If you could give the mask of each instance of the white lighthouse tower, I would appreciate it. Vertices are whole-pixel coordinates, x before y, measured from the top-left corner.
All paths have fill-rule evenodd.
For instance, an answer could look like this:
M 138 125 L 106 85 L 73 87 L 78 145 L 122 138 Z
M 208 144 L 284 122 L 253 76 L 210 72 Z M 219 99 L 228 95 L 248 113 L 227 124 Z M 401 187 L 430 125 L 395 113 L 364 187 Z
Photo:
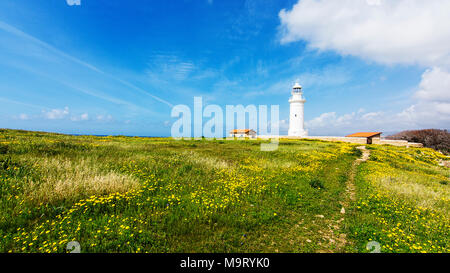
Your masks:
M 307 132 L 304 128 L 304 104 L 306 101 L 303 96 L 302 87 L 298 82 L 293 86 L 292 95 L 289 101 L 290 105 L 290 118 L 288 135 L 291 136 L 303 137 L 307 136 Z

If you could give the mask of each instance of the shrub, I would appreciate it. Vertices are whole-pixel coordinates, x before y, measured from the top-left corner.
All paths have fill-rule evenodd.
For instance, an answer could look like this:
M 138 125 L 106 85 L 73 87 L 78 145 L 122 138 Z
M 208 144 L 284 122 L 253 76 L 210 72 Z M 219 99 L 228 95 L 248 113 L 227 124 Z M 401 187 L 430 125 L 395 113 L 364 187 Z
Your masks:
M 8 150 L 8 146 L 6 145 L 0 145 L 0 154 L 7 154 Z
M 323 189 L 324 187 L 323 182 L 321 180 L 317 179 L 314 179 L 309 182 L 309 183 L 311 187 L 316 188 Z
M 431 129 L 426 129 L 424 130 L 414 130 L 404 131 L 387 137 L 387 139 L 400 140 L 406 140 L 410 142 L 415 142 L 422 143 L 426 147 L 432 148 L 436 150 L 440 151 L 447 155 L 450 154 L 450 134 L 447 130 Z

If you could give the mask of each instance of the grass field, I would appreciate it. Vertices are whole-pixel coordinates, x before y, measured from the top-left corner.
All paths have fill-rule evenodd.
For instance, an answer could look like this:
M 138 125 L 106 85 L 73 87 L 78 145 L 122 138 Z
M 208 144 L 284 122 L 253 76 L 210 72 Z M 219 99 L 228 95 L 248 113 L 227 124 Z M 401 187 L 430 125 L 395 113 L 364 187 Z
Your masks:
M 281 141 L 279 149 L 272 152 L 260 151 L 260 140 L 174 140 L 167 138 L 72 136 L 47 133 L 0 130 L 0 252 L 66 252 L 67 242 L 78 241 L 83 252 L 367 252 L 366 245 L 370 240 L 380 242 L 382 252 L 449 252 L 449 169 L 439 165 L 439 161 L 450 159 L 430 149 L 375 146 L 367 147 L 371 154 L 369 160 L 358 165 L 353 164 L 362 154 L 353 144 L 301 140 Z

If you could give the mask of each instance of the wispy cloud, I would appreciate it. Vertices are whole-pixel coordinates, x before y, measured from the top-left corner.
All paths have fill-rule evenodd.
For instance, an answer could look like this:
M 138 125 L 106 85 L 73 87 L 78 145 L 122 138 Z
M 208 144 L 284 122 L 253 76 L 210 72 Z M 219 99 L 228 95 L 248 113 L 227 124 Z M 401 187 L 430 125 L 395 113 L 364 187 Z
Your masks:
M 18 101 L 5 98 L 0 97 L 0 101 L 2 101 L 6 103 L 8 103 L 20 105 L 37 109 L 41 110 L 43 109 L 47 109 L 49 108 L 44 106 L 32 104 Z
M 21 120 L 28 120 L 29 118 L 30 117 L 26 114 L 22 113 L 17 117 Z
M 46 49 L 67 59 L 78 64 L 90 69 L 96 72 L 104 74 L 104 72 L 92 65 L 86 62 L 80 60 L 52 46 L 47 43 L 36 38 L 10 25 L 4 22 L 0 21 L 0 29 L 32 42 Z
M 77 5 L 77 6 L 81 5 L 81 0 L 66 0 L 66 3 L 71 6 Z
M 63 119 L 69 115 L 69 109 L 70 108 L 66 107 L 63 109 L 53 109 L 49 111 L 43 111 L 44 117 L 51 120 L 59 119 Z
M 196 68 L 195 64 L 193 62 L 184 60 L 180 60 L 180 58 L 174 55 L 169 55 L 157 54 L 150 59 L 148 66 L 147 72 L 150 77 L 156 77 L 170 81 L 176 80 L 177 81 L 185 80 Z
M 36 38 L 8 24 L 4 22 L 0 21 L 0 29 L 7 32 L 34 43 L 56 54 L 69 60 L 93 71 L 108 77 L 143 94 L 149 96 L 154 99 L 171 107 L 173 106 L 171 103 L 159 97 L 154 95 L 143 89 L 127 81 L 115 76 L 105 72 L 97 67 L 79 59 L 68 54 L 52 46 L 47 43 Z
M 306 90 L 310 90 L 313 88 L 323 88 L 332 86 L 335 88 L 348 82 L 351 80 L 351 73 L 338 67 L 333 67 L 329 66 L 316 71 L 297 74 L 295 72 L 291 72 L 290 76 L 282 78 L 268 85 L 264 82 L 259 85 L 247 89 L 248 91 L 244 92 L 244 97 L 252 97 L 264 95 L 285 94 L 290 94 L 288 93 L 295 81 L 299 81 Z M 266 69 L 265 73 L 269 74 L 273 70 Z M 291 69 L 288 67 L 287 71 Z
M 134 109 L 150 114 L 155 115 L 156 113 L 146 108 L 137 105 L 129 101 L 109 95 L 93 88 L 88 88 L 80 87 L 78 83 L 72 83 L 68 81 L 52 75 L 42 70 L 38 70 L 33 67 L 29 65 L 22 64 L 16 63 L 12 63 L 10 66 L 29 73 L 39 76 L 41 79 L 44 78 L 48 79 L 53 82 L 60 84 L 69 88 L 73 90 L 96 98 L 107 102 L 119 105 L 123 105 L 128 107 Z M 48 108 L 41 106 L 33 105 L 34 108 Z M 29 105 L 26 103 L 14 101 L 16 103 L 24 105 Z
M 84 113 L 80 115 L 74 115 L 70 117 L 71 121 L 85 121 L 89 120 L 89 115 L 88 113 Z
M 55 79 L 55 81 L 57 81 L 62 84 L 72 89 L 77 91 L 97 98 L 116 104 L 120 105 L 124 105 L 134 109 L 139 109 L 140 111 L 152 114 L 157 114 L 152 111 L 146 108 L 137 105 L 128 101 L 110 96 L 99 91 L 91 88 L 86 88 L 78 87 L 74 85 L 67 82 L 61 81 L 59 81 Z
M 98 121 L 109 121 L 113 120 L 113 117 L 111 115 L 107 114 L 108 115 L 97 115 L 96 118 Z

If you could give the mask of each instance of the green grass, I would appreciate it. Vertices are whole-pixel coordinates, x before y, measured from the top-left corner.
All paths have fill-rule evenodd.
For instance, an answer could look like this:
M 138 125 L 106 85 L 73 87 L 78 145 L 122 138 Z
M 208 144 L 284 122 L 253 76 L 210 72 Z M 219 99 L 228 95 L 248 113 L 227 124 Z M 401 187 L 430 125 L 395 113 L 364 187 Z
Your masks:
M 370 160 L 360 166 L 355 182 L 358 190 L 358 201 L 354 204 L 351 216 L 348 220 L 348 232 L 354 240 L 359 251 L 364 251 L 368 240 L 380 243 L 382 252 L 402 252 L 406 253 L 417 252 L 449 252 L 450 224 L 449 220 L 450 198 L 448 184 L 441 181 L 449 182 L 449 169 L 438 165 L 439 160 L 448 159 L 448 158 L 430 149 L 410 149 L 401 147 L 377 146 L 372 146 Z
M 358 204 L 386 183 L 378 185 L 365 174 L 371 163 L 362 163 L 356 176 L 358 199 L 346 215 L 340 213 L 343 204 L 349 201 L 345 185 L 354 161 L 361 153 L 351 144 L 304 140 L 281 141 L 279 149 L 272 152 L 260 151 L 260 140 L 176 140 L 161 138 L 74 136 L 46 133 L 11 130 L 0 130 L 0 252 L 66 252 L 66 244 L 71 241 L 80 241 L 82 252 L 326 252 L 365 251 L 363 245 L 370 239 L 377 239 L 367 232 L 378 231 L 379 223 L 370 217 L 371 210 L 380 211 L 379 205 L 361 210 Z M 439 182 L 448 181 L 448 169 L 437 166 L 435 158 L 422 157 L 421 163 L 397 161 L 385 163 L 398 173 L 398 179 L 405 183 L 438 189 L 437 197 L 448 196 L 448 185 Z M 448 199 L 436 199 L 427 203 L 429 209 L 445 215 L 435 221 L 442 226 L 432 238 L 442 238 L 448 234 Z M 413 196 L 392 187 L 393 194 L 411 202 L 412 208 L 421 205 L 432 193 Z M 413 170 L 421 175 L 416 181 L 407 175 Z M 401 148 L 380 148 L 380 154 L 388 153 L 382 149 L 402 152 Z M 439 243 L 441 251 L 448 251 L 448 241 Z M 436 157 L 436 153 L 424 149 L 428 155 Z M 429 182 L 427 177 L 435 177 L 437 182 Z

